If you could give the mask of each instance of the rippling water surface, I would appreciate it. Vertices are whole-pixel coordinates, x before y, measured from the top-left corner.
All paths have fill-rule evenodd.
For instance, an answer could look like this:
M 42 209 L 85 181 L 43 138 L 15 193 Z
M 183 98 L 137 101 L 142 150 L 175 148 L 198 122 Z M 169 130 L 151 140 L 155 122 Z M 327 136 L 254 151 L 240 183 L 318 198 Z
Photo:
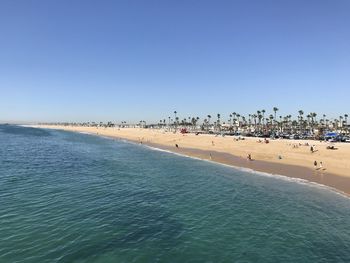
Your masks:
M 0 262 L 205 262 L 350 262 L 350 200 L 336 193 L 323 189 L 263 176 L 201 161 L 152 150 L 143 146 L 88 135 L 4 125 L 0 125 Z

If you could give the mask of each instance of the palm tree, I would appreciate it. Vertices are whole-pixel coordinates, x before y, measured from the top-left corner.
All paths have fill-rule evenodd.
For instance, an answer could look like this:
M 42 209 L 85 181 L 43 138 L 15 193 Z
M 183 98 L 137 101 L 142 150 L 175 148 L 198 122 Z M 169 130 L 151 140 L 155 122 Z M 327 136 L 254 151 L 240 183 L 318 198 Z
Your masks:
M 339 116 L 339 120 L 341 129 L 342 132 L 343 129 L 343 123 L 342 119 L 343 121 L 343 116 Z
M 250 116 L 254 119 L 254 132 L 256 132 L 257 126 L 257 121 L 256 120 L 257 116 L 258 115 L 254 114 Z
M 210 122 L 211 116 L 212 115 L 207 115 L 208 120 L 207 125 L 207 130 L 209 131 Z
M 234 119 L 236 116 L 236 112 L 233 112 L 232 114 Z
M 260 113 L 262 112 L 258 110 L 257 113 L 258 122 L 259 126 L 259 132 L 261 129 L 261 121 L 263 117 L 264 116 Z
M 221 129 L 219 128 L 221 128 L 220 124 L 220 120 L 221 116 L 218 112 L 217 117 L 217 125 L 219 132 Z
M 302 127 L 303 117 L 304 111 L 303 110 L 299 110 L 298 112 L 299 114 L 298 119 L 299 117 L 299 132 L 302 132 Z
M 262 111 L 261 109 L 263 123 L 263 128 L 264 130 L 265 122 L 265 112 L 266 112 L 264 108 Z
M 277 120 L 276 119 L 276 114 L 279 109 L 277 107 L 273 107 L 274 115 L 275 129 L 276 129 Z
M 344 114 L 345 122 L 345 130 L 347 131 L 348 130 L 348 126 L 347 122 L 348 114 Z
M 192 117 L 191 121 L 192 125 L 192 130 L 194 131 L 195 130 L 197 125 L 197 121 L 199 120 L 199 117 L 194 118 L 196 117 Z
M 292 129 L 292 115 L 287 115 L 286 118 L 286 125 L 288 129 Z
M 317 118 L 316 120 L 317 114 L 315 113 L 316 112 L 312 113 L 312 117 L 314 122 L 317 123 Z
M 309 114 L 305 117 L 307 117 L 307 124 L 308 130 L 310 130 L 311 124 L 311 119 L 310 121 L 311 117 L 311 114 Z
M 276 122 L 276 114 L 279 109 L 277 107 L 273 107 L 274 114 L 274 118 Z
M 203 123 L 201 127 L 201 130 L 205 130 L 207 126 L 207 121 L 206 117 L 203 121 Z
M 174 122 L 175 126 L 175 133 L 177 129 L 178 120 L 179 120 L 177 116 L 177 111 L 174 111 L 174 116 L 175 124 Z

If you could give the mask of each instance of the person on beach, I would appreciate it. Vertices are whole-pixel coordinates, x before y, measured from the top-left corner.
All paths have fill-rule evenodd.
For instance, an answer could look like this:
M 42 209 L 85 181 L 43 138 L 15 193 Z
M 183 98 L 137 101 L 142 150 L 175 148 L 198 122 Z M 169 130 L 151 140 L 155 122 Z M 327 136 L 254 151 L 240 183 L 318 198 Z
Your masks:
M 322 169 L 323 168 L 323 164 L 321 160 L 319 166 L 319 169 Z
M 210 160 L 212 160 L 212 154 L 210 152 Z
M 314 149 L 312 145 L 310 148 L 310 152 L 313 153 L 314 151 Z
M 317 169 L 317 161 L 315 159 L 314 164 L 315 169 Z
M 252 159 L 250 152 L 247 156 L 247 160 L 251 161 Z
M 178 148 L 179 148 L 178 144 L 175 144 L 175 147 Z

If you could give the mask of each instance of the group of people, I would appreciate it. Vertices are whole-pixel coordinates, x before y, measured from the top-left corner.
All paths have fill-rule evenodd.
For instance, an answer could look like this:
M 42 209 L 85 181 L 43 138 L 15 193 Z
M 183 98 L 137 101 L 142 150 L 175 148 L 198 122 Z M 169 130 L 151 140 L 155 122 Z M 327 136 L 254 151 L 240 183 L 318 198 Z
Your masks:
M 318 167 L 318 163 L 315 159 L 314 164 L 314 166 L 316 170 L 323 169 L 323 162 L 321 161 L 320 160 L 319 165 Z
M 264 143 L 268 144 L 269 142 L 269 140 L 265 138 L 264 139 L 264 140 L 259 139 L 259 140 L 256 141 L 259 143 Z

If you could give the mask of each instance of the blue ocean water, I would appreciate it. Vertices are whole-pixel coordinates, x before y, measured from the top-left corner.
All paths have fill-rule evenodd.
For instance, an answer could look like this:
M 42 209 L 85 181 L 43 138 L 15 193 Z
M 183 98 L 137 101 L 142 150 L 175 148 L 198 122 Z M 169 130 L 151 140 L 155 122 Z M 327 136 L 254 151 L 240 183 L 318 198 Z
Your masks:
M 153 150 L 141 145 L 83 134 L 37 129 L 0 124 L 0 262 L 199 262 L 350 262 L 350 200 L 334 192 L 321 188 L 246 172 L 236 169 Z

